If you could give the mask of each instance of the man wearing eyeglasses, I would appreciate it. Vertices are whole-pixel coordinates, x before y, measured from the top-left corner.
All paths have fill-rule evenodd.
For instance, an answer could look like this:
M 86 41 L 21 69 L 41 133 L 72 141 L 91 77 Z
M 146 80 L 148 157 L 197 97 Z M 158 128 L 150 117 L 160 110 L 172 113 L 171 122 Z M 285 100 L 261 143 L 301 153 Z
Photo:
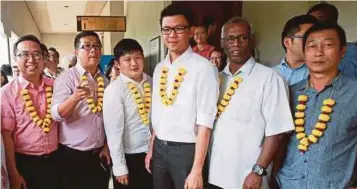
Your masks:
M 152 119 L 153 133 L 150 147 L 145 162 L 147 170 L 153 174 L 154 184 L 154 188 L 159 189 L 201 189 L 203 186 L 203 178 L 202 174 L 209 140 L 211 131 L 217 110 L 216 105 L 218 97 L 218 77 L 215 67 L 205 58 L 193 52 L 189 45 L 189 41 L 193 34 L 193 27 L 191 27 L 193 17 L 193 13 L 188 8 L 173 4 L 166 7 L 161 13 L 160 24 L 161 26 L 162 38 L 169 51 L 165 59 L 156 66 L 153 78 L 152 109 Z
M 302 39 L 305 32 L 311 27 L 319 21 L 312 16 L 308 15 L 300 15 L 292 18 L 288 20 L 283 29 L 281 36 L 281 42 L 284 49 L 286 53 L 284 58 L 281 61 L 281 63 L 275 66 L 274 69 L 281 74 L 288 86 L 292 86 L 292 85 L 301 81 L 307 77 L 309 72 L 307 66 L 305 65 L 305 61 L 302 46 Z
M 57 69 L 59 62 L 59 54 L 57 50 L 55 48 L 51 47 L 48 50 L 48 60 L 45 65 L 46 67 L 44 71 L 45 76 L 50 77 L 48 78 L 56 79 L 59 75 L 61 72 Z
M 13 189 L 20 189 L 24 188 L 31 189 L 37 189 L 58 188 L 59 167 L 57 165 L 58 133 L 58 123 L 51 120 L 51 116 L 49 112 L 49 105 L 52 92 L 53 80 L 42 76 L 42 72 L 44 67 L 44 62 L 39 40 L 34 35 L 26 35 L 19 38 L 14 45 L 14 60 L 20 71 L 20 75 L 1 89 L 1 131 L 5 146 L 7 167 L 10 181 L 10 187 Z
M 214 189 L 222 188 L 229 189 L 265 189 L 269 188 L 268 183 L 271 167 L 271 163 L 280 145 L 280 141 L 284 133 L 290 131 L 294 128 L 292 117 L 289 106 L 287 91 L 283 80 L 280 75 L 269 68 L 256 62 L 251 54 L 253 46 L 250 23 L 244 19 L 239 17 L 234 17 L 225 23 L 222 29 L 222 39 L 221 43 L 227 55 L 227 65 L 220 74 L 221 80 L 220 90 L 221 94 L 221 98 L 218 103 L 218 113 L 213 132 L 209 170 L 209 188 Z
M 75 52 L 78 62 L 75 66 L 62 73 L 56 80 L 54 86 L 53 102 L 51 110 L 53 119 L 60 122 L 59 137 L 59 156 L 61 160 L 62 175 L 62 189 L 77 189 L 82 188 L 91 189 L 108 188 L 109 178 L 109 172 L 108 168 L 110 163 L 109 151 L 105 141 L 105 137 L 102 111 L 103 94 L 105 86 L 108 84 L 108 80 L 100 73 L 98 66 L 101 54 L 101 43 L 97 34 L 93 32 L 81 32 L 76 37 L 74 41 Z

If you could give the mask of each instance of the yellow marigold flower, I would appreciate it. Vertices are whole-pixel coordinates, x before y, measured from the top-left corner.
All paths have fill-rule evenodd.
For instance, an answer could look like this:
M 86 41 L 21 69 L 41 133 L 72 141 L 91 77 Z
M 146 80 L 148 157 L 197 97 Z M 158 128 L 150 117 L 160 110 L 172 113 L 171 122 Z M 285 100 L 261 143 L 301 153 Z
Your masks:
M 90 110 L 94 113 L 98 112 L 97 111 L 97 107 L 94 107 L 94 108 Z
M 104 87 L 104 83 L 105 82 L 101 81 L 97 83 L 98 87 Z
M 151 98 L 146 98 L 145 101 L 145 103 L 150 103 L 151 102 Z
M 104 78 L 100 76 L 99 77 L 98 76 L 96 80 L 99 81 L 97 82 L 104 81 Z
M 98 102 L 103 102 L 103 98 L 98 98 Z
M 44 130 L 43 131 L 47 133 L 50 131 L 50 128 L 46 127 L 42 129 Z
M 231 84 L 231 86 L 232 88 L 237 89 L 238 88 L 238 84 L 234 82 Z
M 146 87 L 150 88 L 151 85 L 147 82 L 145 82 L 143 86 Z
M 37 112 L 35 111 L 34 111 L 30 113 L 30 116 L 33 117 L 37 116 Z
M 321 129 L 326 129 L 326 124 L 324 123 L 316 123 L 315 126 L 316 128 Z
M 295 122 L 295 125 L 304 125 L 304 119 L 297 119 L 293 122 Z
M 183 75 L 186 74 L 186 70 L 183 68 L 179 68 L 178 70 L 178 74 L 179 73 Z
M 308 100 L 308 96 L 306 95 L 299 95 L 298 97 L 298 101 L 301 102 L 306 102 Z
M 98 97 L 103 97 L 104 95 L 104 93 L 100 92 L 98 92 Z
M 25 106 L 29 107 L 32 106 L 33 106 L 33 102 L 31 101 L 27 101 L 26 103 L 25 101 Z
M 330 120 L 330 116 L 326 114 L 320 114 L 319 116 L 319 120 L 326 122 L 328 122 Z
M 150 123 L 150 121 L 145 121 L 144 123 L 145 125 L 149 125 Z
M 147 118 L 146 115 L 142 114 L 140 116 L 142 120 L 146 119 Z
M 166 90 L 166 86 L 164 85 L 160 85 L 160 89 Z
M 313 135 L 309 135 L 308 138 L 310 142 L 315 143 L 318 141 L 318 138 Z
M 140 109 L 137 111 L 141 114 L 145 114 L 145 110 L 144 109 Z
M 97 105 L 97 106 L 101 106 L 102 108 L 103 104 L 102 102 L 98 102 Z
M 295 112 L 295 117 L 298 118 L 304 118 L 305 117 L 305 113 L 303 112 Z
M 44 121 L 46 124 L 50 124 L 52 122 L 50 118 L 45 118 Z
M 92 103 L 91 103 L 87 105 L 89 106 L 88 107 L 91 109 L 92 109 L 96 106 Z
M 151 97 L 151 93 L 146 93 L 143 95 L 147 98 L 150 98 Z
M 102 106 L 97 106 L 97 110 L 98 112 L 102 111 Z
M 151 91 L 150 87 L 144 87 L 144 92 L 146 93 L 150 93 Z
M 230 103 L 229 102 L 223 99 L 222 99 L 220 103 L 222 104 L 220 105 L 226 106 Z
M 330 113 L 332 112 L 332 108 L 328 106 L 324 105 L 326 106 L 322 106 L 321 108 L 321 112 Z
M 47 113 L 45 116 L 45 118 L 47 118 L 51 119 L 51 114 Z
M 104 92 L 104 88 L 100 87 L 98 88 L 98 92 Z
M 163 71 L 168 72 L 169 69 L 167 67 L 163 67 L 162 70 Z
M 238 75 L 237 78 L 236 76 L 234 80 L 240 83 L 244 80 L 240 77 Z
M 81 76 L 81 80 L 87 80 L 87 76 L 83 75 Z
M 138 108 L 142 109 L 143 107 L 144 109 L 144 104 L 140 103 L 138 104 Z
M 28 95 L 23 95 L 23 98 L 25 101 L 30 100 L 30 96 Z
M 162 103 L 165 105 L 169 104 L 168 103 L 167 100 L 163 98 L 162 100 L 161 98 Z
M 307 151 L 307 146 L 306 146 L 299 144 L 298 147 L 298 149 L 303 151 Z
M 300 111 L 304 111 L 306 109 L 306 105 L 302 104 L 298 104 L 296 107 L 296 109 Z
M 43 120 L 39 119 L 41 120 L 39 120 L 35 123 L 39 126 L 41 126 L 43 122 Z
M 47 98 L 46 101 L 47 103 L 51 103 L 52 101 L 52 99 L 51 98 Z
M 178 75 L 176 75 L 175 78 L 175 80 L 179 81 L 177 82 L 182 82 L 183 81 L 183 77 Z
M 174 81 L 173 86 L 178 87 L 180 86 L 180 82 L 175 82 Z
M 46 87 L 45 90 L 47 92 L 52 92 L 53 88 L 52 90 L 52 87 Z
M 41 119 L 39 117 L 39 115 L 38 117 L 37 115 L 33 117 L 33 121 L 36 122 Z
M 226 94 L 223 95 L 223 99 L 224 99 L 228 101 L 231 99 L 231 96 L 230 96 Z
M 48 108 L 50 109 L 51 108 L 51 104 L 48 104 L 47 107 Z
M 296 138 L 297 136 L 298 141 L 299 140 L 303 138 L 306 137 L 306 134 L 304 133 L 297 133 Z
M 218 104 L 218 110 L 222 112 L 225 110 L 225 107 L 220 104 L 219 106 Z
M 330 98 L 329 99 L 325 99 L 323 102 L 324 105 L 328 105 L 331 106 L 335 105 L 335 100 L 334 100 Z
M 21 94 L 24 95 L 29 94 L 29 90 L 27 89 L 23 89 L 22 91 L 21 89 Z
M 94 103 L 94 100 L 91 98 L 87 98 L 87 100 L 86 100 L 88 104 L 93 103 Z
M 300 140 L 300 144 L 306 146 L 306 147 L 309 146 L 309 142 L 307 137 L 305 137 Z
M 304 132 L 305 131 L 304 127 L 295 127 L 295 131 L 299 133 L 300 132 Z
M 321 137 L 323 134 L 324 133 L 316 129 L 313 129 L 312 132 L 313 135 L 316 136 Z
M 176 89 L 174 89 L 171 91 L 172 95 L 176 95 L 175 96 L 178 94 L 178 90 Z
M 35 109 L 33 106 L 28 106 L 30 107 L 26 107 L 27 111 L 31 112 L 36 110 Z
M 228 89 L 227 92 L 227 94 L 231 96 L 234 95 L 235 91 L 231 89 Z

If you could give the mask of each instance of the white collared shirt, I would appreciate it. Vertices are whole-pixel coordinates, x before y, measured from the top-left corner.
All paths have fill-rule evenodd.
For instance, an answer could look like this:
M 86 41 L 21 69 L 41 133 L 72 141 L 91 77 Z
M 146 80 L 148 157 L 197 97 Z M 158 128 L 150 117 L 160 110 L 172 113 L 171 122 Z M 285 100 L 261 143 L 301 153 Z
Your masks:
M 231 74 L 229 68 L 230 64 L 229 61 L 225 68 L 220 74 L 222 82 L 221 87 L 221 98 L 236 76 L 239 75 L 243 80 L 239 85 L 225 110 L 215 123 L 212 139 L 212 145 L 210 161 L 209 179 L 209 183 L 213 184 L 226 189 L 237 189 L 242 188 L 245 178 L 252 170 L 253 165 L 257 162 L 261 152 L 265 137 L 275 135 L 293 130 L 294 126 L 291 112 L 289 106 L 288 94 L 282 77 L 272 69 L 258 63 L 251 57 L 235 74 Z M 263 177 L 262 189 L 268 188 L 268 177 Z M 268 171 L 270 174 L 270 167 Z
M 120 176 L 128 174 L 128 169 L 126 164 L 125 155 L 126 154 L 140 153 L 147 152 L 151 135 L 149 126 L 143 124 L 143 123 L 138 112 L 137 106 L 128 87 L 128 83 L 132 82 L 135 84 L 143 96 L 143 86 L 145 82 L 152 83 L 152 79 L 144 73 L 143 76 L 143 80 L 139 83 L 133 80 L 121 73 L 119 77 L 115 80 L 105 89 L 103 103 L 103 108 L 104 126 L 108 144 L 113 164 L 113 172 L 115 176 Z
M 165 60 L 161 62 L 156 66 L 153 79 L 152 122 L 153 128 L 158 138 L 162 140 L 181 142 L 195 142 L 197 133 L 197 125 L 212 128 L 217 110 L 217 102 L 219 94 L 219 82 L 217 73 L 213 65 L 205 58 L 193 52 L 190 46 L 184 53 L 175 60 L 172 65 L 168 54 Z M 185 68 L 187 73 L 183 76 L 183 81 L 178 89 L 178 93 L 174 102 L 171 106 L 165 106 L 162 102 L 160 94 L 159 83 L 161 72 L 164 66 L 168 68 L 167 81 L 167 93 L 169 96 L 173 87 L 175 74 L 176 76 L 179 68 Z

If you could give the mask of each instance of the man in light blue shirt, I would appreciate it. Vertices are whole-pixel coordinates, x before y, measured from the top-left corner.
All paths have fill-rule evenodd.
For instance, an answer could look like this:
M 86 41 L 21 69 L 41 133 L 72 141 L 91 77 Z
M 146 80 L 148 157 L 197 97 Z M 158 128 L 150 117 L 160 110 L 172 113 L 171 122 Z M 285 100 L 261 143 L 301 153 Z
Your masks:
M 285 57 L 280 61 L 282 62 L 273 68 L 280 73 L 286 83 L 290 86 L 304 79 L 308 76 L 308 70 L 305 64 L 303 51 L 302 50 L 302 38 L 305 32 L 311 27 L 319 21 L 312 16 L 308 15 L 300 15 L 292 18 L 286 23 L 284 27 L 281 35 L 281 39 L 282 45 L 286 53 Z

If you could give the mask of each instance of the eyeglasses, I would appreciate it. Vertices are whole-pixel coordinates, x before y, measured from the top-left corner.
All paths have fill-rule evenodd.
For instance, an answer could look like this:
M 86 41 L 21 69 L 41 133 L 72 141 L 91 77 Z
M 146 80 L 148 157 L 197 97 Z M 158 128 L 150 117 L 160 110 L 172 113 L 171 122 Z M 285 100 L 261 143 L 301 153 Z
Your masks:
M 39 52 L 27 53 L 29 52 L 22 52 L 16 55 L 16 56 L 21 58 L 21 59 L 26 61 L 26 60 L 30 59 L 30 55 L 31 56 L 36 60 L 39 61 L 37 60 L 41 60 L 42 56 L 43 57 L 41 53 Z
M 89 51 L 93 48 L 96 50 L 98 50 L 102 48 L 102 45 L 100 44 L 85 44 L 81 45 L 78 49 L 82 49 L 88 51 Z
M 165 27 L 161 28 L 161 31 L 163 35 L 170 35 L 173 30 L 176 34 L 180 34 L 184 33 L 187 28 L 189 28 L 189 26 L 178 26 L 173 28 L 169 27 Z
M 229 36 L 225 38 L 223 38 L 224 41 L 229 44 L 232 44 L 236 41 L 234 40 L 238 40 L 239 43 L 243 43 L 248 41 L 250 39 L 249 35 L 239 35 L 237 36 Z

